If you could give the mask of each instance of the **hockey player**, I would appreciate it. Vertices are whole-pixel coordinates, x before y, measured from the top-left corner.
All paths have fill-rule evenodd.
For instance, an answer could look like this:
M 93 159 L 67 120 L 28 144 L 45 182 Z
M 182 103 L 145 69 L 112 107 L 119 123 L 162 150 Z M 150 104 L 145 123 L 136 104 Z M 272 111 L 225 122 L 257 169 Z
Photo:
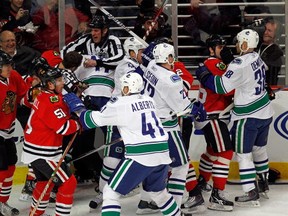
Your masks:
M 125 53 L 125 57 L 116 68 L 114 76 L 115 87 L 113 91 L 113 95 L 117 96 L 121 96 L 121 85 L 120 78 L 124 75 L 135 71 L 136 69 L 142 61 L 141 54 L 145 46 L 134 37 L 128 37 L 124 42 L 123 46 Z M 107 182 L 114 171 L 116 167 L 120 161 L 124 156 L 124 145 L 123 140 L 111 146 L 107 147 L 104 151 L 104 156 L 102 169 L 99 182 L 99 191 L 95 198 L 89 203 L 90 208 L 94 209 L 98 207 L 102 203 L 103 199 L 103 195 L 102 194 L 104 186 Z M 108 126 L 107 137 L 107 143 L 120 138 L 119 130 L 114 126 Z
M 211 175 L 213 180 L 213 188 L 209 203 L 208 208 L 213 210 L 232 211 L 234 204 L 225 198 L 223 190 L 224 191 L 228 176 L 229 170 L 229 165 L 233 155 L 232 145 L 230 137 L 230 133 L 227 125 L 229 122 L 229 112 L 225 114 L 219 119 L 219 114 L 232 103 L 233 91 L 229 95 L 217 94 L 208 88 L 200 85 L 199 92 L 199 99 L 203 104 L 208 116 L 212 119 L 201 122 L 195 122 L 196 128 L 203 131 L 207 145 L 206 152 L 201 155 L 199 167 L 199 174 L 200 172 L 199 180 L 200 184 L 204 187 L 210 179 Z M 223 62 L 229 62 L 233 60 L 233 56 L 228 48 L 225 47 L 226 41 L 219 35 L 211 35 L 206 41 L 206 46 L 209 48 L 210 56 L 204 63 L 204 64 L 212 74 L 222 76 L 225 72 L 228 66 Z
M 15 165 L 17 161 L 17 153 L 15 143 L 13 140 L 13 133 L 15 129 L 15 125 L 17 106 L 25 95 L 28 89 L 27 85 L 20 75 L 14 70 L 12 70 L 12 66 L 13 62 L 11 57 L 6 53 L 0 50 L 0 102 L 1 106 L 0 115 L 0 215 L 19 215 L 19 210 L 15 208 L 10 206 L 7 202 L 10 196 L 12 185 L 13 177 L 15 169 Z
M 183 84 L 181 78 L 172 71 L 175 58 L 174 48 L 172 45 L 165 43 L 160 43 L 155 46 L 153 50 L 153 56 L 155 60 L 151 60 L 143 74 L 144 82 L 144 93 L 152 97 L 156 103 L 156 107 L 159 117 L 164 121 L 163 124 L 165 131 L 168 132 L 169 137 L 168 144 L 169 142 L 170 156 L 173 162 L 169 165 L 172 167 L 172 171 L 168 181 L 168 190 L 174 197 L 180 207 L 184 190 L 189 163 L 187 151 L 183 142 L 178 122 L 178 118 L 171 114 L 185 111 L 190 113 L 192 108 L 192 115 L 201 119 L 206 119 L 206 113 L 201 103 L 198 102 L 193 104 L 189 101 L 183 88 Z
M 102 211 L 102 215 L 121 215 L 120 196 L 129 193 L 134 187 L 143 181 L 143 186 L 149 193 L 151 197 L 158 205 L 163 215 L 181 215 L 180 210 L 171 194 L 168 193 L 166 187 L 166 181 L 168 170 L 168 166 L 171 162 L 169 155 L 168 138 L 167 134 L 164 130 L 160 120 L 156 115 L 155 102 L 148 96 L 139 94 L 143 88 L 143 81 L 140 75 L 136 73 L 128 73 L 121 78 L 121 87 L 123 97 L 112 97 L 101 112 L 97 111 L 82 111 L 80 115 L 80 120 L 83 128 L 93 128 L 105 125 L 117 125 L 123 139 L 125 146 L 125 156 L 122 160 L 104 188 Z M 71 108 L 70 109 L 76 111 L 83 108 L 80 104 L 77 97 L 72 95 L 67 102 Z
M 241 182 L 245 195 L 235 197 L 236 204 L 244 206 L 260 206 L 259 197 L 256 180 L 256 172 L 259 177 L 258 181 L 260 192 L 268 192 L 268 157 L 266 149 L 269 126 L 272 121 L 273 112 L 267 92 L 265 89 L 265 64 L 254 50 L 259 42 L 259 36 L 256 31 L 249 29 L 245 29 L 237 34 L 237 39 L 236 50 L 240 53 L 240 57 L 234 59 L 229 65 L 226 72 L 221 76 L 214 76 L 209 72 L 205 66 L 201 66 L 196 70 L 196 74 L 202 85 L 217 93 L 225 94 L 235 89 L 234 100 L 234 107 L 232 111 L 231 121 L 234 121 L 232 129 L 232 141 L 239 165 L 240 177 Z
M 192 164 L 193 163 L 189 163 L 188 175 L 187 173 L 185 188 L 189 192 L 189 196 L 187 200 L 183 198 L 181 207 L 183 211 L 189 211 L 189 213 L 198 212 L 205 210 L 204 204 L 204 200 L 202 196 L 200 188 L 197 186 L 197 182 L 195 170 Z M 172 71 L 178 75 L 182 78 L 182 83 L 183 83 L 182 87 L 186 95 L 191 87 L 193 81 L 193 77 L 187 70 L 182 62 L 175 61 L 173 66 Z M 141 191 L 141 195 L 140 199 L 141 199 L 138 205 L 137 214 L 144 214 L 153 213 L 157 212 L 157 206 L 152 202 L 149 201 L 151 200 L 144 191 Z M 171 44 L 172 41 L 167 38 L 159 38 L 154 42 L 150 43 L 148 47 L 143 51 L 142 56 L 142 63 L 144 67 L 147 67 L 150 61 L 154 60 L 153 51 L 154 47 L 159 43 L 167 43 Z M 192 118 L 183 118 L 182 136 L 184 144 L 188 151 L 192 127 Z M 180 124 L 182 119 L 180 116 Z M 183 133 L 183 132 L 185 133 L 185 138 Z
M 32 82 L 36 79 L 40 79 L 40 75 L 44 73 L 51 68 L 45 59 L 41 57 L 37 57 L 32 61 L 31 76 L 26 79 L 26 82 L 31 84 L 30 85 L 32 86 Z M 28 172 L 26 176 L 26 180 L 20 196 L 19 199 L 21 201 L 28 201 L 32 198 L 32 194 L 35 187 L 36 179 L 35 175 L 32 168 L 30 164 L 28 166 Z M 32 105 L 35 99 L 40 92 L 41 90 L 41 80 L 40 83 L 36 85 L 29 89 L 29 93 L 27 99 L 27 103 L 25 103 L 27 107 L 32 108 Z M 27 123 L 28 119 L 27 117 L 27 120 L 25 124 Z M 30 105 L 27 104 L 30 103 Z
M 31 207 L 31 211 L 35 206 L 55 168 L 62 155 L 62 140 L 64 135 L 68 135 L 74 133 L 79 130 L 80 126 L 76 120 L 71 119 L 69 109 L 63 100 L 62 92 L 64 85 L 64 81 L 62 75 L 62 69 L 54 68 L 41 75 L 41 80 L 43 89 L 34 102 L 32 109 L 24 134 L 24 143 L 22 155 L 22 162 L 26 164 L 30 163 L 34 171 L 37 181 L 36 186 L 33 192 L 33 197 Z M 36 210 L 35 215 L 42 215 L 47 207 L 51 191 L 54 185 L 58 185 L 58 191 L 56 197 L 56 211 L 55 215 L 69 215 L 73 204 L 73 196 L 77 183 L 75 177 L 71 173 L 65 162 L 64 161 L 54 178 L 52 183 L 46 192 L 37 209 Z

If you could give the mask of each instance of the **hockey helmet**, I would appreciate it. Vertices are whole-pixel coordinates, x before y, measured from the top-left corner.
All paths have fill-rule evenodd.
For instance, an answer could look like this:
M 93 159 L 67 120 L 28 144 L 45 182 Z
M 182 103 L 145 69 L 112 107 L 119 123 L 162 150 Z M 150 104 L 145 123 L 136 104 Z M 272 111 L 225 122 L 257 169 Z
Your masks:
M 245 51 L 246 51 L 251 48 L 256 48 L 258 44 L 259 40 L 259 36 L 257 32 L 251 29 L 245 29 L 243 30 L 237 34 L 237 40 L 239 44 L 239 47 L 242 52 Z M 247 42 L 247 50 L 242 50 L 242 44 L 245 42 Z
M 129 93 L 133 94 L 134 93 L 138 93 L 142 91 L 143 85 L 143 80 L 141 76 L 137 73 L 133 72 L 126 74 L 120 78 L 121 89 L 124 95 L 128 95 Z M 124 87 L 128 87 L 129 89 L 130 90 L 126 93 L 123 92 Z
M 63 76 L 63 69 L 57 68 L 52 68 L 50 69 L 49 69 L 45 72 L 39 77 L 43 86 L 45 87 L 46 86 L 48 82 L 52 82 L 55 86 L 56 84 L 55 80 L 58 78 Z
M 2 69 L 3 65 L 10 65 L 8 64 L 12 65 L 13 63 L 12 57 L 8 54 L 5 52 L 1 50 L 0 51 L 0 69 Z
M 42 57 L 37 57 L 32 60 L 32 64 L 31 71 L 32 75 L 36 75 L 36 76 L 40 77 L 42 73 L 46 72 L 47 70 L 51 68 L 48 63 L 46 59 Z
M 206 45 L 209 49 L 210 47 L 214 49 L 215 47 L 219 45 L 224 45 L 222 46 L 226 45 L 226 40 L 221 36 L 217 34 L 213 34 L 209 36 L 209 39 L 208 37 L 206 41 Z
M 165 43 L 160 43 L 155 46 L 153 50 L 153 54 L 156 63 L 167 63 L 171 65 L 174 64 L 175 58 L 175 54 L 174 47 L 172 45 Z M 174 61 L 172 62 L 173 63 L 169 62 L 169 57 L 173 57 Z
M 140 42 L 140 41 L 133 37 L 128 37 L 124 42 L 123 46 L 124 48 L 125 54 L 128 56 L 130 56 L 129 53 L 130 50 L 133 50 L 136 54 L 137 55 L 139 50 L 141 49 L 145 49 L 146 47 L 145 45 Z
M 94 16 L 88 26 L 91 28 L 101 28 L 99 29 L 107 28 L 108 26 L 108 22 L 105 16 L 103 15 L 97 15 L 99 14 L 95 15 Z

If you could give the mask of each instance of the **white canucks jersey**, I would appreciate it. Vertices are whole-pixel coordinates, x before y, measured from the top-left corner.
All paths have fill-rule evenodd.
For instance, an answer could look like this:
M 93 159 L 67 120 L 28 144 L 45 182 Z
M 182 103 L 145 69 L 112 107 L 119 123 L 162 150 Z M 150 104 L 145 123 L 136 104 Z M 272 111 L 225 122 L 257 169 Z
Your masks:
M 93 67 L 85 68 L 82 63 L 77 69 L 74 73 L 79 80 L 88 84 L 89 87 L 83 92 L 85 95 L 106 97 L 110 98 L 115 85 L 114 82 L 114 70 L 103 67 L 97 67 L 99 66 Z M 83 61 L 86 59 L 96 58 L 95 56 L 83 55 Z
M 121 92 L 120 79 L 123 75 L 127 74 L 127 73 L 135 71 L 135 70 L 139 65 L 139 63 L 137 61 L 130 58 L 126 56 L 124 58 L 116 68 L 115 71 L 114 77 L 115 87 L 113 91 L 113 95 L 117 96 L 121 95 Z
M 148 65 L 145 71 L 143 76 L 144 82 L 144 94 L 148 95 L 154 99 L 156 104 L 157 113 L 161 119 L 168 119 L 171 117 L 171 113 L 178 113 L 183 111 L 192 107 L 191 103 L 187 97 L 185 92 L 183 88 L 183 83 L 181 78 L 176 74 L 172 71 L 170 71 L 161 66 L 157 65 L 153 59 Z M 170 121 L 163 122 L 163 125 L 166 131 L 180 130 L 178 123 L 178 119 L 175 118 Z
M 156 115 L 155 103 L 154 103 L 153 99 L 145 95 L 135 94 L 135 95 L 119 97 L 112 97 L 109 102 L 105 105 L 101 111 L 87 111 L 79 117 L 86 128 L 93 128 L 108 125 L 113 125 L 117 126 L 125 145 L 125 157 L 130 158 L 145 166 L 156 166 L 162 164 L 169 164 L 172 162 L 169 155 L 168 141 L 167 143 L 168 135 L 164 130 L 160 120 Z
M 265 89 L 265 64 L 256 52 L 252 52 L 241 56 L 233 60 L 229 65 L 226 72 L 223 76 L 216 76 L 214 80 L 216 88 L 216 93 L 227 93 L 235 89 L 234 100 L 235 105 L 232 111 L 232 115 L 231 120 L 236 120 L 245 118 L 249 117 L 261 119 L 265 119 L 270 118 L 273 114 L 273 112 L 268 95 Z

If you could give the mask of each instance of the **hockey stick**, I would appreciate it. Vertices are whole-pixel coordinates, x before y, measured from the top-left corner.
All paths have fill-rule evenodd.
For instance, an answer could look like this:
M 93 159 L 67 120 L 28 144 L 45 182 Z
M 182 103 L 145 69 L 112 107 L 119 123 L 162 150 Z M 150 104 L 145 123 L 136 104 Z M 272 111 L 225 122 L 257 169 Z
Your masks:
M 288 85 L 285 85 L 281 87 L 274 90 L 273 93 L 276 93 L 280 91 L 284 90 L 288 88 Z
M 162 4 L 157 13 L 148 29 L 145 33 L 144 38 L 143 36 L 143 40 L 146 40 L 150 33 L 154 27 L 156 22 L 158 19 L 160 15 L 163 11 L 165 6 L 168 2 L 168 0 L 164 0 Z
M 105 9 L 99 5 L 96 1 L 92 0 L 89 0 L 90 4 L 91 3 L 104 13 L 104 14 L 108 16 L 108 19 L 111 19 L 117 24 L 125 30 L 131 35 L 137 39 L 139 41 L 145 46 L 148 47 L 148 43 L 132 31 L 127 27 L 120 21 L 117 19 L 110 13 Z
M 34 206 L 29 216 L 34 216 L 35 212 L 36 212 L 38 207 L 39 207 L 40 203 L 45 195 L 52 182 L 54 177 L 59 169 L 65 157 L 69 151 L 78 133 L 78 130 L 73 136 L 69 142 L 64 152 L 57 165 L 52 174 L 47 183 L 38 200 L 37 201 L 36 205 Z
M 183 116 L 183 117 L 186 116 L 191 116 L 191 117 L 193 116 L 188 114 L 191 112 L 191 109 L 186 109 L 186 110 L 176 113 L 170 113 L 171 115 L 170 117 L 163 119 L 161 119 L 162 124 L 163 123 L 171 120 L 175 118 Z M 194 99 L 191 99 L 191 103 L 194 103 L 196 100 L 196 98 L 192 98 Z
M 107 144 L 105 144 L 101 146 L 96 149 L 94 149 L 88 152 L 83 154 L 76 158 L 70 161 L 69 163 L 72 163 L 79 160 L 84 158 L 97 152 L 103 149 L 108 146 L 110 146 L 114 144 L 118 143 L 122 141 L 122 138 L 118 138 Z
M 220 114 L 215 116 L 217 117 L 213 117 L 213 114 L 210 118 L 208 115 L 207 120 L 221 119 L 225 117 L 223 116 L 230 111 L 234 106 L 234 102 L 232 102 L 232 103 L 219 113 Z M 225 119 L 227 118 L 226 116 Z

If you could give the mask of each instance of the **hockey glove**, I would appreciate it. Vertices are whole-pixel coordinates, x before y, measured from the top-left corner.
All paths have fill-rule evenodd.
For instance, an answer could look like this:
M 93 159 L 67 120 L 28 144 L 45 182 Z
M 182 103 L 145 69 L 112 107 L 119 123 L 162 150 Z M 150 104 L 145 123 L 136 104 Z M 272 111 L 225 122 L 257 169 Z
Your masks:
M 201 84 L 205 86 L 205 83 L 207 79 L 208 79 L 210 75 L 212 75 L 211 73 L 206 67 L 203 63 L 200 63 L 198 69 L 196 69 L 195 73 L 197 78 Z
M 83 110 L 83 111 L 86 110 L 84 105 L 82 101 L 81 101 L 79 97 L 78 97 L 73 93 L 68 93 L 63 96 L 63 98 L 66 104 L 68 105 L 70 112 L 71 113 L 73 112 L 77 114 Z
M 223 63 L 227 65 L 232 61 L 234 60 L 234 57 L 231 50 L 227 47 L 225 46 L 220 52 L 221 60 L 222 58 Z
M 269 85 L 265 85 L 267 86 L 265 88 L 268 94 L 269 98 L 271 101 L 275 99 L 275 94 Z
M 203 104 L 200 102 L 198 101 L 194 103 L 191 111 L 191 115 L 192 115 L 194 119 L 200 122 L 205 121 L 207 118 L 207 114 L 205 109 L 204 108 Z

